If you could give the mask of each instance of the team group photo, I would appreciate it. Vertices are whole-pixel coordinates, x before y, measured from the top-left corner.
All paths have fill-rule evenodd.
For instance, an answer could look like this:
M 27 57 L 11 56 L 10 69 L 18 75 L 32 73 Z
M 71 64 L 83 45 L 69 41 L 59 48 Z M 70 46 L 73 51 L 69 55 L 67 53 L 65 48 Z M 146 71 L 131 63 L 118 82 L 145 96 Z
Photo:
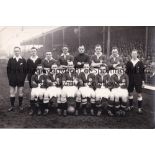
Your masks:
M 26 27 L 0 27 L 0 120 L 0 128 L 76 128 L 88 129 L 97 128 L 105 129 L 110 128 L 116 129 L 129 128 L 136 128 L 147 129 L 154 128 L 155 122 L 154 118 L 155 72 L 155 27 L 143 26 L 78 26 Z

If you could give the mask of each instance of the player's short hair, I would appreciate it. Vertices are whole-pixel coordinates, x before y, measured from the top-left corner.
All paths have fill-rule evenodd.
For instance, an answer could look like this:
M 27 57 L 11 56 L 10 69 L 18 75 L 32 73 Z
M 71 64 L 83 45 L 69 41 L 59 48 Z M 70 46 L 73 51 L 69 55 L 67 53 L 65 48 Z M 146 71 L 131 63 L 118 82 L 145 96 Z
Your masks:
M 136 51 L 138 55 L 138 49 L 134 48 L 134 50 L 133 48 L 131 52 Z
M 41 63 L 40 63 L 36 66 L 39 67 L 41 67 L 39 66 L 43 67 Z
M 102 66 L 101 64 L 100 69 L 105 69 L 106 72 L 109 72 L 109 68 L 107 66 L 103 65 Z
M 47 53 L 51 53 L 52 55 L 52 52 L 50 51 L 46 51 L 46 55 Z
M 66 44 L 62 46 L 62 50 L 64 48 L 68 48 L 69 49 L 68 45 Z
M 86 47 L 82 44 L 78 46 L 80 47 L 84 47 L 84 48 Z
M 58 66 L 55 62 L 51 67 L 51 68 L 55 67 L 59 67 Z
M 35 47 L 32 47 L 31 50 L 35 49 L 36 51 L 39 50 Z
M 101 44 L 97 44 L 96 43 L 95 48 L 97 47 L 101 47 L 102 48 Z
M 36 70 L 41 69 L 39 68 L 43 69 L 43 68 L 42 64 L 38 64 L 36 68 Z
M 14 50 L 18 48 L 20 50 L 22 49 L 18 46 L 16 46 L 15 45 Z
M 117 49 L 118 52 L 118 47 L 114 46 L 113 45 L 112 50 Z

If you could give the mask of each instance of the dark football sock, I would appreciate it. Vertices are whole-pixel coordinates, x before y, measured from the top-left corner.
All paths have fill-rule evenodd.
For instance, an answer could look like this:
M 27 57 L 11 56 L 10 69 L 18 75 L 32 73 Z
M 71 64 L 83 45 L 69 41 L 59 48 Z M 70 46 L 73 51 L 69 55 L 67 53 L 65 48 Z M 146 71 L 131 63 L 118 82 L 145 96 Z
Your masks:
M 14 107 L 15 97 L 10 97 L 10 101 L 12 107 L 13 105 Z
M 62 109 L 62 103 L 58 103 L 57 109 Z
M 67 110 L 68 106 L 67 102 L 66 102 L 64 103 L 63 104 L 63 109 L 61 110 Z
M 129 99 L 129 106 L 133 106 L 133 99 Z
M 90 103 L 90 99 L 91 98 L 87 97 L 87 102 Z
M 112 112 L 113 114 L 114 111 L 114 107 L 113 109 L 114 103 L 114 101 L 109 100 L 107 107 L 107 110 Z
M 30 100 L 30 106 L 32 107 L 34 105 L 35 101 L 34 100 Z
M 30 106 L 33 111 L 35 111 L 35 101 L 34 100 L 30 100 Z
M 123 102 L 123 100 L 120 105 L 121 105 L 121 109 L 122 111 L 126 111 L 127 106 L 127 102 Z
M 76 102 L 76 109 L 79 110 L 80 108 L 80 106 L 81 102 Z
M 95 111 L 96 107 L 96 103 L 92 103 L 91 105 L 91 109 L 94 109 Z M 96 102 L 97 102 L 97 101 L 96 100 Z
M 102 107 L 98 107 L 98 111 L 102 111 Z
M 18 100 L 19 98 L 19 106 L 22 106 L 23 97 L 19 96 Z
M 116 113 L 121 109 L 120 104 L 120 102 L 116 102 L 115 100 L 115 105 L 114 110 L 115 108 L 115 113 Z
M 106 98 L 102 98 L 101 102 L 102 102 L 103 105 L 106 105 L 107 103 L 107 99 Z
M 86 98 L 82 97 L 82 105 L 81 109 L 82 111 L 86 111 L 87 109 L 87 102 L 88 104 L 87 99 L 89 98 Z
M 142 108 L 142 100 L 138 100 L 138 108 Z
M 86 104 L 82 104 L 82 109 L 86 109 Z
M 48 107 L 49 103 L 44 103 L 44 109 L 48 109 Z
M 123 110 L 122 107 L 123 103 L 122 98 L 119 98 L 119 103 L 118 103 L 120 107 L 119 106 L 119 110 Z
M 101 110 L 101 101 L 96 101 L 94 108 L 95 114 L 100 108 Z
M 43 106 L 43 100 L 42 99 L 38 99 L 38 103 L 39 105 L 38 110 L 41 110 L 42 113 L 44 109 Z

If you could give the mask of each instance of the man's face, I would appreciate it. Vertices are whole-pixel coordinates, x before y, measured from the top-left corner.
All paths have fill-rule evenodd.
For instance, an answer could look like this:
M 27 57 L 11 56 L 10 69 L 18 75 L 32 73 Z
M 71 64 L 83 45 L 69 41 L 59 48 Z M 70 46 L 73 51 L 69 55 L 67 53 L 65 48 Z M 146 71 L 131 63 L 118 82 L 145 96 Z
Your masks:
M 63 51 L 64 54 L 67 54 L 68 52 L 68 47 L 63 47 L 62 51 Z
M 84 67 L 84 72 L 85 74 L 89 73 L 89 64 L 85 64 Z
M 101 75 L 106 73 L 106 68 L 105 67 L 101 67 L 99 71 L 99 72 Z
M 68 67 L 69 68 L 74 68 L 73 64 L 69 64 Z
M 52 55 L 52 53 L 50 52 L 46 52 L 46 57 L 49 61 L 51 59 Z
M 85 52 L 85 48 L 82 46 L 78 48 L 79 52 L 80 53 L 84 53 Z
M 74 65 L 72 64 L 68 64 L 68 71 L 71 73 L 75 72 L 74 71 Z
M 97 46 L 95 47 L 95 51 L 98 55 L 102 50 L 101 46 Z
M 132 51 L 131 56 L 133 59 L 137 59 L 138 54 L 137 51 Z
M 51 70 L 53 74 L 56 73 L 56 72 L 58 68 L 58 66 L 56 65 L 52 65 L 51 69 L 53 70 Z
M 31 49 L 31 54 L 32 56 L 36 56 L 37 54 L 37 50 L 35 49 Z
M 37 66 L 37 73 L 40 74 L 42 73 L 43 69 L 43 67 L 41 66 Z
M 118 54 L 118 50 L 117 49 L 113 49 L 112 52 L 112 53 L 115 58 Z
M 115 70 L 115 74 L 118 76 L 121 76 L 123 72 L 123 71 L 122 67 L 117 67 L 117 70 Z
M 14 51 L 16 57 L 18 57 L 20 55 L 21 51 L 19 48 L 15 48 Z

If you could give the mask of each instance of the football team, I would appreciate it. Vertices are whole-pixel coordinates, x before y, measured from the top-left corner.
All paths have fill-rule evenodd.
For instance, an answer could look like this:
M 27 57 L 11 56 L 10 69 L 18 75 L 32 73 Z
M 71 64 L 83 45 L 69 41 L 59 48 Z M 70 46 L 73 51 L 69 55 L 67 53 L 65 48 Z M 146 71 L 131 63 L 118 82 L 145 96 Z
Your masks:
M 109 116 L 125 116 L 127 112 L 134 108 L 133 99 L 133 91 L 136 89 L 138 106 L 138 113 L 142 113 L 142 90 L 145 78 L 144 71 L 144 65 L 138 58 L 138 50 L 134 49 L 131 52 L 131 58 L 129 61 L 125 62 L 119 54 L 117 47 L 113 47 L 111 56 L 109 58 L 105 55 L 101 45 L 97 44 L 94 49 L 94 54 L 90 57 L 86 54 L 84 45 L 80 45 L 78 49 L 78 53 L 75 57 L 69 53 L 69 48 L 66 44 L 62 48 L 62 53 L 57 60 L 53 58 L 52 53 L 53 52 L 47 51 L 44 59 L 39 58 L 37 54 L 37 48 L 33 47 L 31 49 L 31 57 L 26 61 L 21 55 L 21 51 L 20 47 L 14 47 L 14 56 L 9 59 L 7 67 L 7 72 L 10 89 L 10 101 L 11 105 L 8 111 L 13 111 L 15 107 L 15 97 L 18 90 L 19 106 L 19 110 L 23 111 L 23 89 L 26 77 L 29 82 L 29 86 L 31 91 L 30 96 L 30 110 L 29 115 L 47 115 L 52 108 L 58 113 L 56 114 L 66 116 L 69 114 L 74 115 L 93 115 L 100 116 L 106 112 Z

